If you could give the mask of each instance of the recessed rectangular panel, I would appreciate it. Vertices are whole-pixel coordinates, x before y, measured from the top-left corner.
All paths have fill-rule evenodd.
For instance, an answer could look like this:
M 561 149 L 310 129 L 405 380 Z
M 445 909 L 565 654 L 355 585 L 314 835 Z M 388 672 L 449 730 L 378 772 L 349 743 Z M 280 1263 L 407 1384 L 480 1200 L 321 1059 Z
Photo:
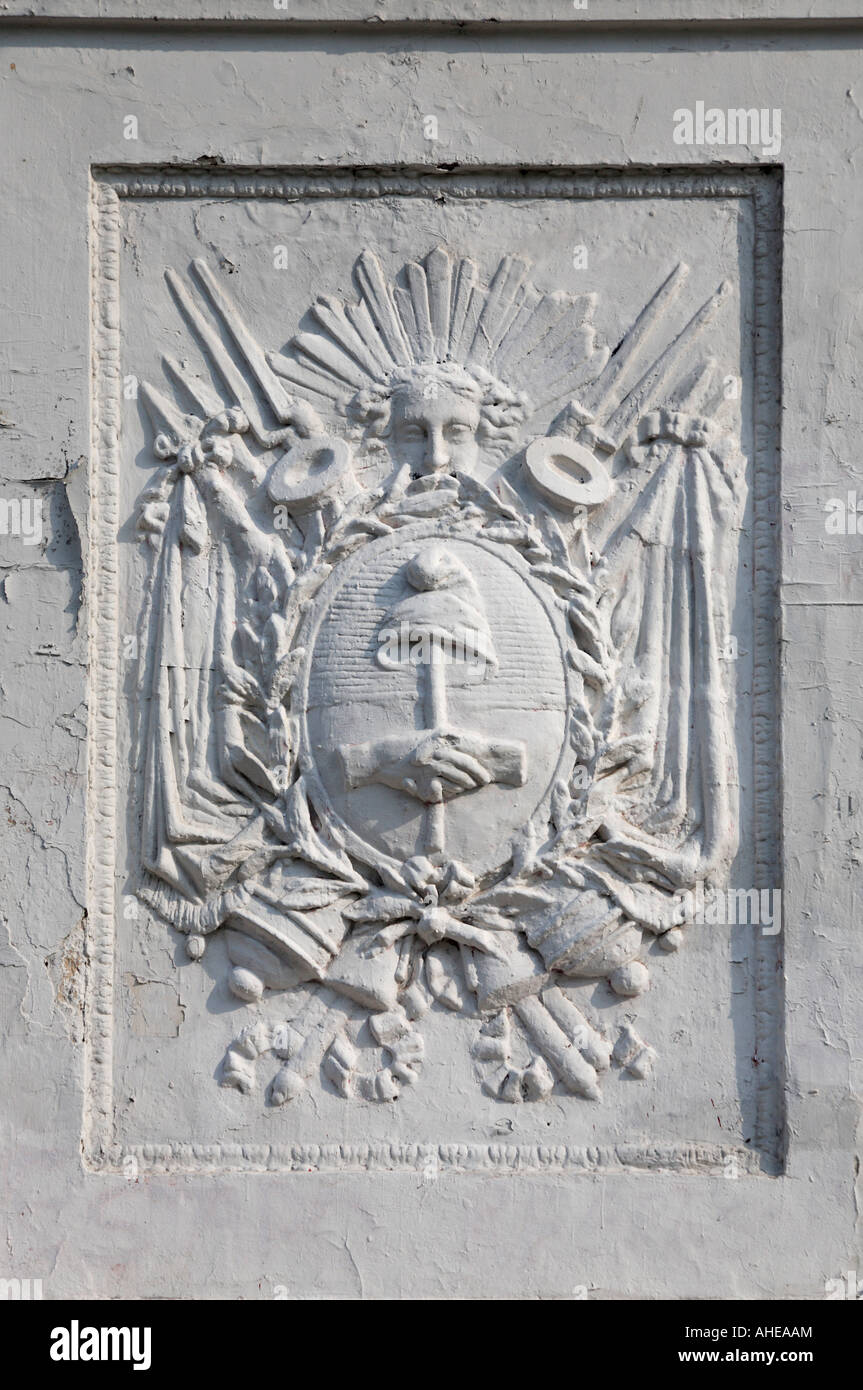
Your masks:
M 782 1159 L 781 1008 L 775 963 L 782 901 L 776 847 L 775 551 L 779 185 L 768 170 L 615 175 L 537 170 L 441 174 L 314 170 L 264 174 L 113 171 L 94 178 L 95 492 L 90 856 L 94 888 L 86 1146 L 92 1164 L 110 1168 L 641 1168 L 742 1173 L 776 1170 Z

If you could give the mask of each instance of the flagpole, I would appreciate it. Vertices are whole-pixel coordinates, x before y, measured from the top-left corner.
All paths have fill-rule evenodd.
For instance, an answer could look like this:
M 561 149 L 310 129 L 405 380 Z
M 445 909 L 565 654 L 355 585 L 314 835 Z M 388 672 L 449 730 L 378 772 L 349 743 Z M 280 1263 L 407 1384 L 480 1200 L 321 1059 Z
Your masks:
M 426 668 L 424 698 L 424 715 L 426 727 L 431 730 L 444 727 L 447 716 L 447 702 L 445 656 L 440 637 L 432 636 L 430 658 Z M 444 821 L 445 805 L 442 792 L 442 785 L 439 780 L 431 784 L 438 793 L 440 800 L 428 804 L 425 815 L 425 846 L 427 854 L 444 853 L 445 829 Z

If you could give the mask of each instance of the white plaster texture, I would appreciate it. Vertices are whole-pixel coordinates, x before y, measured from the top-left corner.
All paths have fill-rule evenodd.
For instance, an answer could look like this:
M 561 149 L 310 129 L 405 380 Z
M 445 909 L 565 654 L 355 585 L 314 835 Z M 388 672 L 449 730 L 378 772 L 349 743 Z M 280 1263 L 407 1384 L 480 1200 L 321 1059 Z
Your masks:
M 6 941 L 2 949 L 9 1276 L 43 1278 L 47 1297 L 824 1297 L 826 1283 L 859 1260 L 860 935 L 856 932 L 859 724 L 853 623 L 861 600 L 859 537 L 825 528 L 825 503 L 855 488 L 858 233 L 858 35 L 373 32 L 258 34 L 215 27 L 4 31 L 4 346 L 0 357 L 4 497 L 43 502 L 44 539 L 3 535 Z M 262 382 L 280 381 L 351 449 L 360 495 L 411 516 L 404 540 L 373 543 L 336 565 L 320 593 L 354 624 L 399 606 L 417 624 L 417 595 L 457 598 L 506 675 L 512 616 L 544 608 L 531 567 L 557 527 L 583 595 L 604 553 L 610 594 L 627 589 L 606 549 L 603 490 L 560 463 L 584 448 L 635 503 L 651 471 L 677 458 L 715 490 L 735 459 L 734 506 L 721 501 L 711 526 L 661 542 L 642 516 L 638 543 L 666 545 L 698 579 L 698 558 L 717 545 L 706 604 L 687 627 L 694 656 L 705 652 L 705 619 L 728 612 L 723 668 L 663 685 L 709 695 L 678 719 L 699 754 L 719 746 L 676 840 L 665 821 L 634 878 L 693 841 L 719 805 L 733 832 L 708 866 L 723 885 L 781 890 L 782 931 L 686 925 L 684 949 L 667 953 L 628 898 L 645 949 L 602 962 L 592 976 L 561 972 L 533 946 L 530 969 L 552 969 L 540 989 L 514 990 L 487 962 L 489 914 L 378 918 L 416 923 L 405 937 L 424 960 L 422 1018 L 407 1018 L 405 977 L 385 1010 L 367 966 L 329 952 L 336 962 L 309 984 L 253 912 L 217 920 L 211 876 L 171 897 L 189 839 L 164 834 L 156 843 L 168 888 L 139 895 L 142 845 L 167 804 L 164 777 L 147 782 L 146 750 L 190 725 L 190 750 L 220 700 L 208 688 L 199 714 L 162 709 L 155 668 L 216 671 L 211 646 L 237 655 L 207 608 L 210 587 L 190 565 L 196 523 L 207 536 L 229 534 L 225 495 L 207 512 L 207 457 L 171 434 L 171 407 L 188 411 L 189 372 L 208 384 L 202 419 L 237 406 L 268 409 Z M 614 411 L 589 421 L 559 412 L 592 386 L 600 360 L 577 386 L 541 397 L 551 369 L 536 370 L 524 429 L 502 459 L 469 454 L 462 470 L 540 526 L 510 567 L 460 512 L 419 524 L 386 469 L 412 459 L 408 432 L 380 452 L 351 435 L 334 392 L 307 393 L 296 334 L 321 333 L 308 308 L 322 295 L 358 311 L 363 289 L 355 265 L 367 249 L 396 290 L 421 388 L 444 353 L 423 346 L 416 305 L 431 304 L 443 261 L 472 260 L 484 295 L 504 257 L 518 257 L 537 296 L 591 294 L 589 351 L 616 348 L 679 261 L 690 271 L 640 369 L 647 371 L 721 284 L 728 285 L 682 365 L 714 359 L 720 391 L 709 411 L 651 377 L 619 440 L 597 444 Z M 510 715 L 482 728 L 484 703 L 454 688 L 449 701 L 461 763 L 426 800 L 380 750 L 417 697 L 395 697 L 384 721 L 331 693 L 346 650 L 335 646 L 287 712 L 307 724 L 305 776 L 323 784 L 312 831 L 326 834 L 330 816 L 342 835 L 350 911 L 379 900 L 381 856 L 400 865 L 423 850 L 467 864 L 486 890 L 503 862 L 499 849 L 542 802 L 557 714 L 550 635 L 567 631 L 553 602 L 533 658 L 547 700 L 546 728 Z M 241 495 L 272 556 L 270 510 L 304 478 L 301 443 L 319 431 L 307 415 L 277 446 L 237 421 L 209 432 L 247 451 L 256 486 Z M 678 145 L 674 113 L 699 103 L 782 111 L 781 148 Z M 317 1006 L 339 1012 L 298 1093 L 292 1050 L 273 1037 L 297 1019 L 297 983 Z M 136 528 L 141 507 L 200 489 L 180 518 L 192 539 Z M 524 349 L 507 347 L 501 318 L 484 368 L 515 392 L 527 385 Z M 402 1054 L 397 1100 L 370 1093 L 403 1038 L 422 1033 L 422 1065 Z M 320 514 L 324 545 L 340 518 L 365 526 L 378 512 L 349 492 Z M 390 389 L 391 410 L 419 412 L 428 432 L 430 396 Z M 246 399 L 211 365 L 219 343 L 247 384 Z M 214 325 L 216 349 L 202 347 L 181 295 Z M 163 649 L 153 611 L 177 614 L 174 657 Z M 247 795 L 253 749 L 248 721 L 235 796 Z M 222 572 L 242 581 L 241 546 L 229 537 Z M 230 335 L 235 310 L 262 351 Z M 271 813 L 283 789 L 252 781 Z M 492 785 L 463 792 L 477 761 Z M 308 507 L 294 551 L 309 550 Z

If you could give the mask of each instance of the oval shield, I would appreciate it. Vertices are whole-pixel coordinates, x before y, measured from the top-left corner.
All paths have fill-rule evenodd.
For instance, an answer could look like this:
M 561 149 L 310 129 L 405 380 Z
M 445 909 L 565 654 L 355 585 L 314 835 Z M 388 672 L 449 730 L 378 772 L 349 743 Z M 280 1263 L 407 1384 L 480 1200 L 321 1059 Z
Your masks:
M 506 862 L 512 837 L 527 823 L 552 786 L 566 740 L 567 694 L 566 667 L 558 613 L 512 548 L 466 536 L 440 535 L 430 526 L 415 526 L 371 542 L 337 569 L 322 588 L 307 640 L 305 704 L 306 745 L 330 809 L 357 842 L 400 863 L 417 854 L 444 854 L 481 873 Z

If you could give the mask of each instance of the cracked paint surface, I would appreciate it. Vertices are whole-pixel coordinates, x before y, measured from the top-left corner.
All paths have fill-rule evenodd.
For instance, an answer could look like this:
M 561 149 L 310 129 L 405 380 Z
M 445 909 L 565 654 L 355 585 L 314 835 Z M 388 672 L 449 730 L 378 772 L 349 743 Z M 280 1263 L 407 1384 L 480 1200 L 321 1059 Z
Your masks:
M 863 544 L 859 535 L 825 536 L 822 513 L 827 498 L 861 490 L 858 320 L 861 306 L 860 53 L 843 39 L 810 51 L 791 32 L 777 50 L 710 46 L 693 31 L 588 42 L 569 35 L 377 35 L 247 39 L 227 32 L 166 46 L 163 36 L 69 33 L 44 48 L 38 32 L 7 31 L 0 85 L 7 195 L 0 208 L 5 267 L 0 350 L 0 486 L 5 496 L 41 498 L 46 530 L 38 547 L 0 536 L 0 983 L 5 1123 L 0 1139 L 6 1194 L 0 1275 L 45 1280 L 46 1297 L 150 1296 L 167 1290 L 192 1298 L 286 1296 L 568 1298 L 576 1285 L 603 1297 L 758 1297 L 822 1298 L 825 1281 L 862 1265 L 859 1155 L 863 1144 L 860 990 L 861 707 L 859 618 L 863 597 Z M 83 1171 L 80 1147 L 87 960 L 86 738 L 89 710 L 87 619 L 95 577 L 85 569 L 90 518 L 89 165 L 224 161 L 268 165 L 501 163 L 665 166 L 682 158 L 671 142 L 672 110 L 720 90 L 739 102 L 782 108 L 786 167 L 782 502 L 775 524 L 783 544 L 783 702 L 787 746 L 774 750 L 783 775 L 785 946 L 788 1132 L 786 1177 L 736 1181 L 666 1174 L 457 1176 L 429 1162 L 415 1173 L 98 1175 Z M 171 943 L 142 923 L 137 956 L 119 983 L 131 1032 L 155 1050 L 181 1044 L 190 1014 L 186 983 L 175 986 Z M 222 252 L 216 203 L 200 211 L 200 237 Z M 743 151 L 683 150 L 686 162 L 749 160 Z M 695 0 L 661 0 L 671 18 L 697 17 Z M 432 149 L 421 134 L 424 114 L 438 115 L 442 139 Z M 141 118 L 138 144 L 123 141 L 122 120 L 131 111 Z M 214 1078 L 207 1074 L 188 1104 L 206 1109 Z M 150 1077 L 118 1098 L 132 1112 Z M 221 1139 L 239 1143 L 237 1121 L 226 1115 Z M 207 5 L 191 1 L 182 12 L 199 19 Z M 818 5 L 786 6 L 817 19 Z

